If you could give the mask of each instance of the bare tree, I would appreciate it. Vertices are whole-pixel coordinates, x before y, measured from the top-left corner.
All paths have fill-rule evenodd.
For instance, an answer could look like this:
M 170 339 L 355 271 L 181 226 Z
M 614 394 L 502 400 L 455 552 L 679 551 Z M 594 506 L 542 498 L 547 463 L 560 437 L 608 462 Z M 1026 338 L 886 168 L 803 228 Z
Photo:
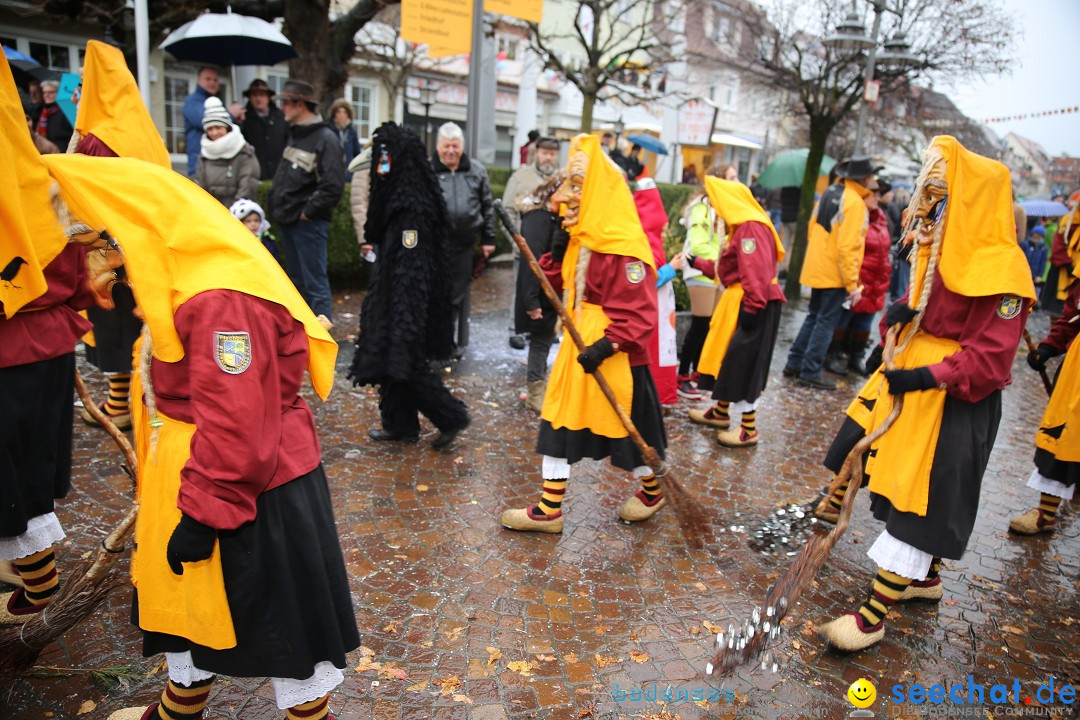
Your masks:
M 585 133 L 592 129 L 594 106 L 598 100 L 616 99 L 630 106 L 660 97 L 664 90 L 661 69 L 671 57 L 672 44 L 662 38 L 684 16 L 686 5 L 695 0 L 578 0 L 569 4 L 575 15 L 569 22 L 554 21 L 547 24 L 530 23 L 533 47 L 548 68 L 558 72 L 580 91 L 583 97 L 581 129 Z
M 148 9 L 151 19 L 151 39 L 155 44 L 163 38 L 163 33 L 176 28 L 205 11 L 224 13 L 230 5 L 233 12 L 271 20 L 284 17 L 283 33 L 291 40 L 299 55 L 290 65 L 290 72 L 294 77 L 310 82 L 322 98 L 328 102 L 341 95 L 348 76 L 348 63 L 357 51 L 353 36 L 385 6 L 399 4 L 401 0 L 358 0 L 345 11 L 331 16 L 331 0 L 149 0 Z M 125 15 L 129 10 L 125 0 L 45 0 L 32 11 L 104 25 L 123 45 L 130 64 L 134 53 L 134 32 L 125 21 Z
M 787 294 L 797 296 L 818 169 L 831 133 L 859 102 L 864 88 L 865 51 L 844 50 L 821 42 L 832 33 L 851 7 L 849 0 L 772 0 L 760 18 L 750 16 L 745 19 L 759 39 L 760 64 L 765 70 L 768 85 L 790 94 L 795 112 L 807 120 L 809 148 L 786 286 Z M 897 85 L 923 76 L 934 80 L 959 79 L 1003 72 L 1010 67 L 1015 26 L 1007 15 L 991 0 L 874 0 L 862 6 L 875 5 L 883 9 L 881 41 L 903 32 L 918 62 L 902 67 L 879 64 L 875 73 L 885 96 Z
M 358 32 L 356 37 L 357 51 L 356 57 L 364 61 L 366 65 L 379 72 L 380 81 L 390 98 L 390 106 L 394 108 L 406 89 L 410 78 L 420 70 L 436 70 L 455 60 L 444 58 L 429 58 L 424 46 L 404 40 L 401 36 L 401 5 L 386 6 Z

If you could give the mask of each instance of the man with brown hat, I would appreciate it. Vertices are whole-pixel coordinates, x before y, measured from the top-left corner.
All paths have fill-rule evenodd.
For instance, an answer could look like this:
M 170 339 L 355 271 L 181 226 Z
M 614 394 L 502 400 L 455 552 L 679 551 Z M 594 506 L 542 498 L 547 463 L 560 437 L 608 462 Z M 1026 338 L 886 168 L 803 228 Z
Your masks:
M 275 92 L 264 79 L 254 79 L 243 94 L 248 99 L 244 121 L 240 127 L 247 142 L 253 146 L 261 171 L 260 180 L 266 180 L 273 178 L 287 141 L 288 129 L 283 113 L 272 100 Z
M 331 215 L 343 192 L 345 169 L 340 146 L 336 133 L 317 111 L 317 100 L 314 88 L 306 82 L 289 79 L 280 93 L 283 116 L 289 127 L 288 141 L 273 178 L 273 185 L 268 198 L 269 216 L 279 224 L 289 276 L 314 313 L 332 321 L 332 301 L 327 273 L 327 242 Z

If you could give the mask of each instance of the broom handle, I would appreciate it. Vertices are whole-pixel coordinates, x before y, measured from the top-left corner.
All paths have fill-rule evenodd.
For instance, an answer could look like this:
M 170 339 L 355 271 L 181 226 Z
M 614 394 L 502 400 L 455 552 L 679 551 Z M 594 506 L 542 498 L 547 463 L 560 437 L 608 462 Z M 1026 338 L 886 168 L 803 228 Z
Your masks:
M 1038 355 L 1038 350 L 1029 331 L 1025 328 L 1023 333 L 1023 337 L 1029 351 L 1031 353 Z M 1043 369 L 1038 371 L 1048 395 L 1052 395 L 1053 391 L 1052 384 L 1045 369 Z
M 519 232 L 500 200 L 495 200 L 494 207 L 502 223 L 526 260 L 531 270 L 538 280 L 546 296 L 558 314 L 579 351 L 584 353 L 586 346 L 570 315 L 539 265 L 526 240 Z M 615 412 L 647 465 L 659 476 L 665 472 L 664 464 L 655 450 L 645 442 L 629 416 L 621 406 L 615 396 L 613 391 L 598 368 L 592 375 Z

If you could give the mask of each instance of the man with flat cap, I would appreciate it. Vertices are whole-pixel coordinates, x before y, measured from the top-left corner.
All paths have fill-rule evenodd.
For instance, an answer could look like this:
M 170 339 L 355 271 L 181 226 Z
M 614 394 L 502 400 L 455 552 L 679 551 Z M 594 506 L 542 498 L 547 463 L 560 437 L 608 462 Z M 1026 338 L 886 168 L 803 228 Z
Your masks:
M 289 79 L 280 93 L 283 116 L 289 126 L 288 141 L 273 178 L 273 185 L 268 198 L 269 215 L 279 226 L 289 276 L 314 313 L 332 323 L 332 301 L 327 271 L 327 249 L 329 225 L 332 213 L 344 190 L 345 167 L 336 133 L 317 111 L 317 100 L 314 88 L 307 82 Z
M 287 142 L 288 127 L 282 112 L 272 100 L 275 92 L 264 79 L 254 79 L 243 94 L 248 100 L 245 114 L 241 129 L 245 138 L 254 148 L 261 172 L 260 180 L 268 180 L 273 178 Z
M 868 224 L 868 211 L 863 199 L 872 192 L 869 188 L 874 176 L 881 168 L 873 166 L 868 156 L 856 156 L 838 165 L 836 171 L 842 182 L 827 189 L 822 195 L 810 223 L 806 255 L 800 278 L 801 283 L 812 288 L 808 314 L 790 350 L 783 374 L 788 377 L 797 377 L 800 383 L 814 388 L 832 390 L 836 384 L 823 376 L 822 367 L 836 325 L 847 301 L 851 307 L 862 297 L 859 276 Z

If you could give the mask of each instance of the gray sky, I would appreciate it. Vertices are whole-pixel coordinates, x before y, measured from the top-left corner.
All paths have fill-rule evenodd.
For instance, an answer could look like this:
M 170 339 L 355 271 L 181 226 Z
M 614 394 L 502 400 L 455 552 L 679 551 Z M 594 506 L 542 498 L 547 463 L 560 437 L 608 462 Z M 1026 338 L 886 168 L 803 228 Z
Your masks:
M 1009 116 L 1035 111 L 1045 111 L 1070 106 L 1080 106 L 1080 39 L 1080 0 L 990 0 L 1001 6 L 1017 20 L 1016 60 L 1011 74 L 973 81 L 970 85 L 944 89 L 967 116 L 979 121 L 994 117 Z M 1013 132 L 1039 142 L 1050 155 L 1068 154 L 1080 157 L 1080 113 L 1005 122 L 990 123 L 990 127 L 1000 136 Z

